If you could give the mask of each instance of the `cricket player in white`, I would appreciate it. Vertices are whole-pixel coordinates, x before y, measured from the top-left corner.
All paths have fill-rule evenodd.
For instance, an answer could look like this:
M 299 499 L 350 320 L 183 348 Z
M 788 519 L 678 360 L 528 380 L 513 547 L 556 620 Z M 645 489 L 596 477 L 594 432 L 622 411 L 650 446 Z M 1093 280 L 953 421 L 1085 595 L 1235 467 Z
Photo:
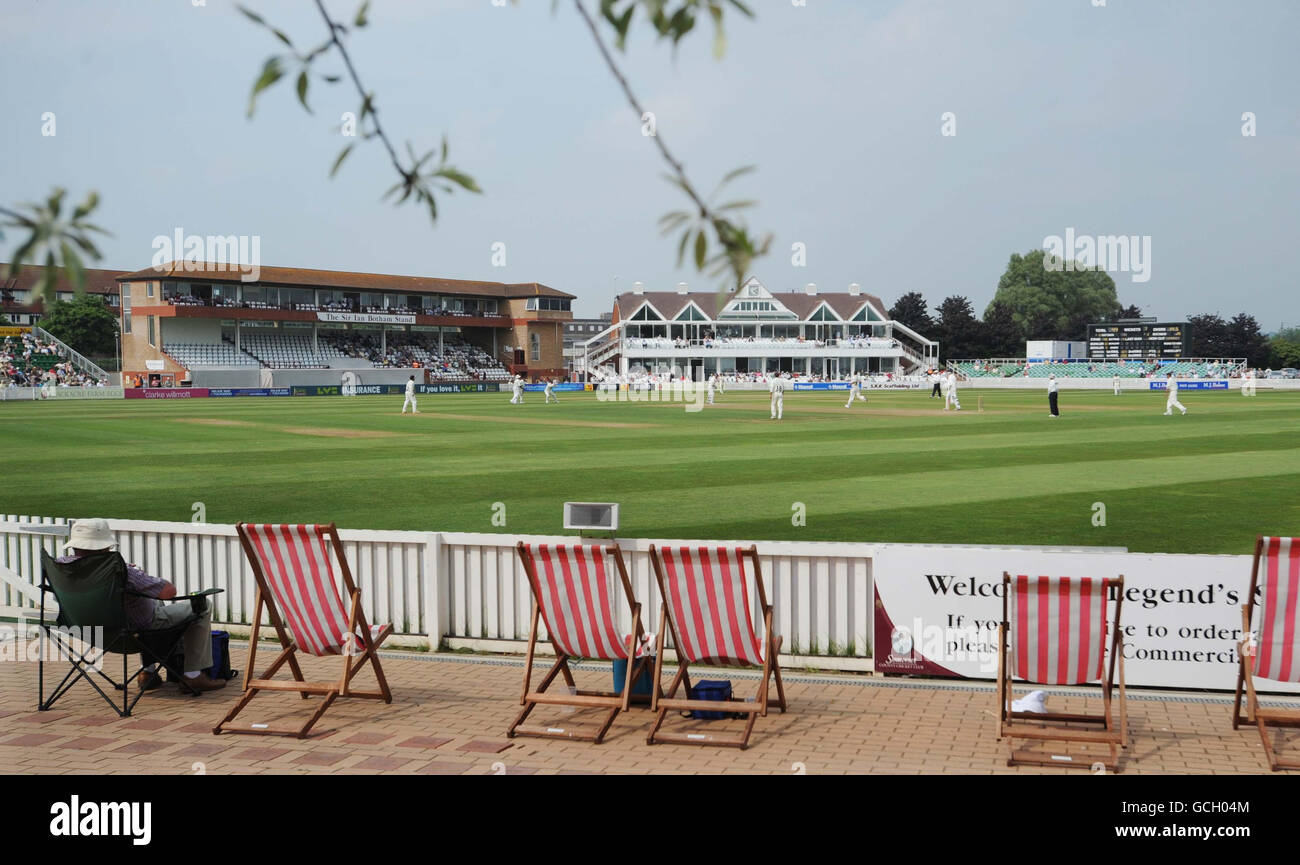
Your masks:
M 717 376 L 714 374 L 707 379 L 707 383 L 706 404 L 710 405 L 714 404 L 715 388 Z
M 510 401 L 511 404 L 522 404 L 524 401 L 524 393 L 523 388 L 524 384 L 521 376 L 517 375 L 512 383 L 512 397 Z
M 854 374 L 850 381 L 850 389 L 848 401 L 845 405 L 845 409 L 851 407 L 854 401 L 855 397 L 863 402 L 867 401 L 861 392 L 862 382 L 862 377 L 858 374 Z
M 409 405 L 413 414 L 418 412 L 415 396 L 415 389 L 416 385 L 414 375 L 412 375 L 406 384 L 405 393 L 405 398 L 402 410 L 402 414 L 406 414 L 407 406 Z
M 1165 415 L 1172 415 L 1172 408 L 1178 408 L 1184 416 L 1188 411 L 1178 399 L 1178 382 L 1170 373 L 1167 377 L 1167 382 L 1166 389 L 1168 394 Z
M 961 408 L 957 394 L 957 379 L 955 373 L 950 371 L 943 379 L 946 384 L 945 393 L 945 403 L 944 410 L 948 411 L 950 405 L 953 409 L 960 412 Z
M 1242 381 L 1242 392 L 1243 396 L 1256 396 L 1256 375 L 1254 369 L 1245 371 Z
M 1115 395 L 1119 395 L 1121 390 L 1120 383 L 1120 379 L 1117 373 L 1112 377 L 1113 393 Z
M 552 402 L 558 403 L 558 397 L 553 392 L 555 382 L 551 379 L 547 379 L 545 382 L 544 394 L 545 398 L 545 404 L 549 404 Z
M 772 378 L 769 383 L 771 414 L 771 419 L 782 419 L 783 413 L 783 396 L 786 384 L 784 378 L 778 375 Z

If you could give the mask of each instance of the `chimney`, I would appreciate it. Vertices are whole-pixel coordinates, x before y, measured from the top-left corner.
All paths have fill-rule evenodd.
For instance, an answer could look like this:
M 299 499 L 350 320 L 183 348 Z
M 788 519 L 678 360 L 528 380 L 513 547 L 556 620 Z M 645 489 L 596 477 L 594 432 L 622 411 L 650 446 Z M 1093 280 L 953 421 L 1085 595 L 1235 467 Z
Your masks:
M 851 283 L 848 288 L 848 292 L 850 296 L 859 296 L 861 293 L 861 288 L 859 284 L 855 283 Z
M 688 287 L 686 282 L 679 282 L 676 287 L 677 294 L 682 295 L 686 295 L 688 292 Z
M 644 292 L 644 284 L 639 281 L 633 283 L 633 294 L 638 295 L 642 295 Z
M 812 296 L 817 294 L 817 286 L 813 283 L 808 283 L 804 289 L 806 294 Z

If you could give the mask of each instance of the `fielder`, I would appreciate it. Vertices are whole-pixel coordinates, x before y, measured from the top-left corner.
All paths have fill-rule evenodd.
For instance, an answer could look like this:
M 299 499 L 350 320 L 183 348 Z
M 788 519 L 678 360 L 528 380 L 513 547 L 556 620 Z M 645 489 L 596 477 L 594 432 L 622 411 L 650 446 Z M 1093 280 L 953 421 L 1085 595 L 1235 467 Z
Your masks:
M 710 405 L 714 404 L 716 375 L 717 374 L 710 376 L 707 380 L 706 404 Z
M 865 402 L 868 400 L 861 394 L 862 380 L 862 375 L 856 374 L 852 376 L 850 383 L 850 389 L 848 401 L 845 405 L 845 409 L 851 407 L 855 398 Z
M 512 383 L 512 397 L 510 401 L 511 404 L 522 404 L 524 401 L 524 383 L 521 376 L 516 375 Z
M 1171 374 L 1167 374 L 1167 382 L 1166 389 L 1168 394 L 1166 408 L 1164 415 L 1168 416 L 1172 414 L 1172 408 L 1178 408 L 1182 415 L 1186 415 L 1187 410 L 1178 399 L 1178 382 Z
M 785 382 L 784 378 L 780 376 L 776 376 L 770 381 L 769 385 L 770 395 L 771 419 L 782 419 L 783 413 L 783 396 L 785 388 Z
M 1242 381 L 1242 392 L 1243 396 L 1256 396 L 1256 372 L 1252 369 L 1245 372 Z
M 1115 395 L 1119 395 L 1121 390 L 1120 383 L 1120 378 L 1117 373 L 1112 377 L 1113 393 Z
M 950 371 L 945 378 L 941 374 L 941 378 L 945 383 L 945 401 L 944 410 L 948 411 L 950 406 L 956 411 L 960 411 L 961 408 L 957 394 L 957 380 L 955 372 Z
M 551 379 L 546 379 L 544 391 L 545 404 L 549 404 L 552 402 L 558 404 L 558 396 L 553 393 L 553 390 L 555 382 Z
M 411 375 L 406 385 L 405 392 L 405 398 L 401 413 L 406 414 L 408 404 L 414 414 L 419 414 L 415 397 L 415 389 L 416 385 L 414 375 Z

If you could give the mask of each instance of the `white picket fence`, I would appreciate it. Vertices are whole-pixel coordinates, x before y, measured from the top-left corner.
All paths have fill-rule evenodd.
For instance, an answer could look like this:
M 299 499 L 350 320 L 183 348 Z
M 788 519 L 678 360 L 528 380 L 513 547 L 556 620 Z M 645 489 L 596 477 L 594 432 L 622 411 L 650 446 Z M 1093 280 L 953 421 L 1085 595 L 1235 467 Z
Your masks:
M 573 537 L 490 534 L 345 530 L 339 532 L 371 622 L 393 622 L 399 643 L 506 652 L 522 652 L 530 626 L 531 595 L 514 546 L 520 540 L 533 543 L 573 542 Z M 784 637 L 783 655 L 818 657 L 822 665 L 844 669 L 869 669 L 873 604 L 871 564 L 874 549 L 870 544 L 758 542 L 765 589 L 774 608 L 775 631 Z M 182 593 L 211 586 L 226 589 L 214 598 L 215 621 L 248 626 L 256 588 L 233 525 L 109 519 L 125 558 L 152 574 L 173 581 Z M 0 615 L 27 615 L 38 606 L 39 550 L 54 553 L 65 538 L 31 532 L 30 525 L 61 525 L 66 520 L 44 517 L 10 516 L 0 519 Z M 641 539 L 619 540 L 649 632 L 659 631 L 659 598 L 648 556 L 651 544 L 695 545 L 716 542 Z M 623 626 L 630 628 L 630 615 L 620 610 Z

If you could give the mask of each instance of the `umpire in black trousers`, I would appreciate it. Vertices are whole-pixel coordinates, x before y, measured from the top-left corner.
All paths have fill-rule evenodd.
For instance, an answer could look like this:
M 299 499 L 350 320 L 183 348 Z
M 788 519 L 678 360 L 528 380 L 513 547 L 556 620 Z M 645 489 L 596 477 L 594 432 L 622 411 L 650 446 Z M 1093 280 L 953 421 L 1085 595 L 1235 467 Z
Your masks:
M 1058 396 L 1058 383 L 1054 374 L 1049 376 L 1048 385 L 1048 392 L 1050 415 L 1052 418 L 1059 417 Z

